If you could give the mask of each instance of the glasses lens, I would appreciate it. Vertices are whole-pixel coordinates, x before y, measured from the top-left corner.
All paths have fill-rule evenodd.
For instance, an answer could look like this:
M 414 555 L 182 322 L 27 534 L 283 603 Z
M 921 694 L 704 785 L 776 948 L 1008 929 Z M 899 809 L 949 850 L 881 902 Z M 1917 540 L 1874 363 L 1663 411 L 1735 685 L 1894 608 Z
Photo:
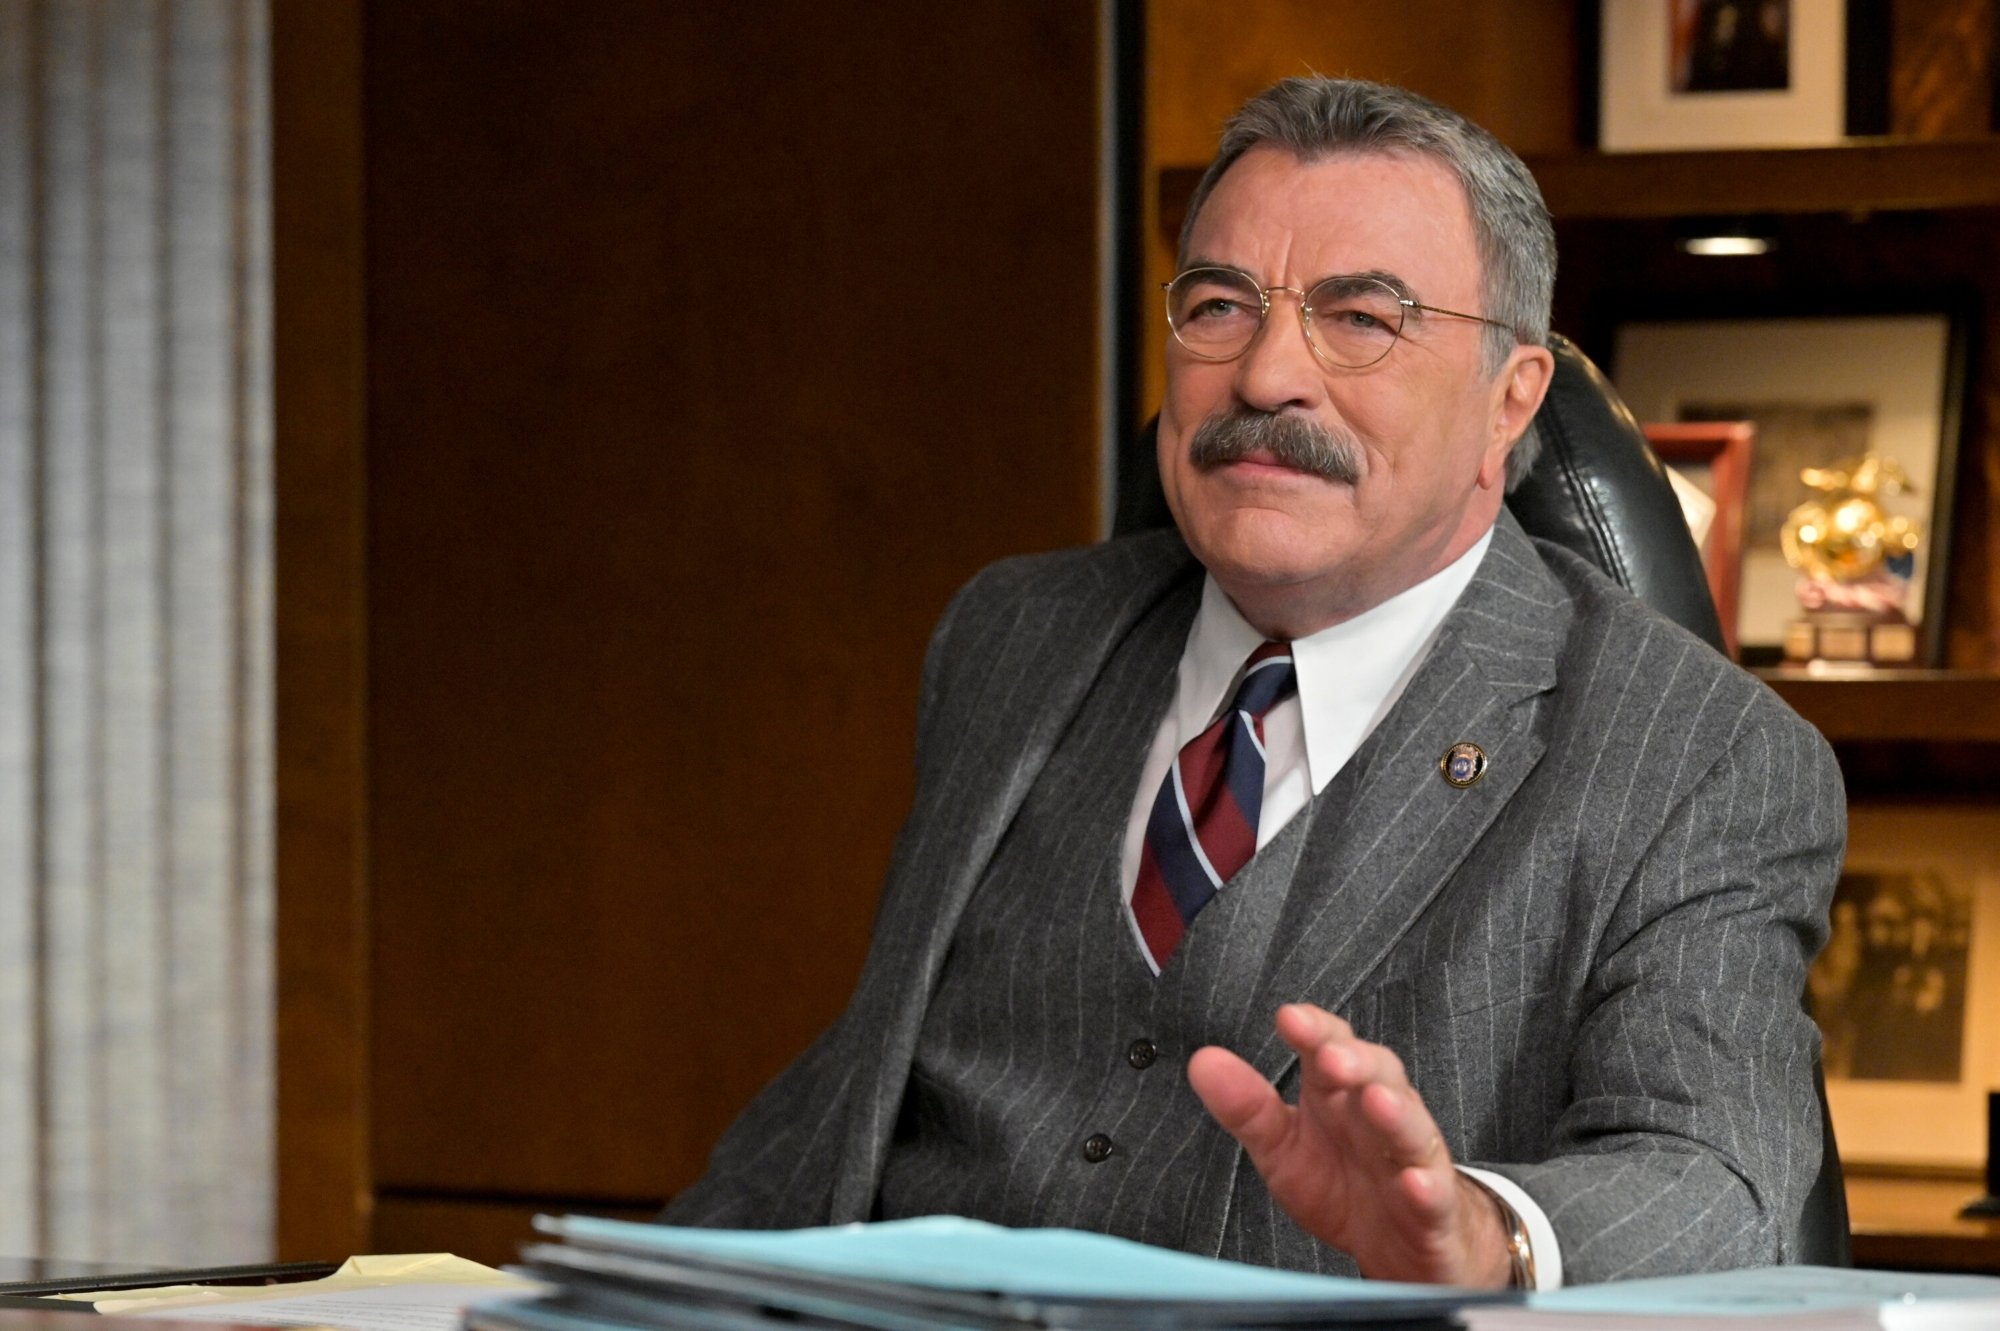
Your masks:
M 1388 354 L 1400 334 L 1406 309 L 1395 290 L 1376 279 L 1340 276 L 1319 283 L 1306 297 L 1308 324 L 1315 346 L 1326 360 L 1343 367 L 1359 368 L 1374 364 Z
M 1244 275 L 1223 269 L 1194 269 L 1183 273 L 1170 284 L 1167 291 L 1167 314 L 1177 337 L 1190 350 L 1203 357 L 1226 359 L 1240 353 L 1253 339 L 1262 320 L 1262 299 L 1256 286 Z

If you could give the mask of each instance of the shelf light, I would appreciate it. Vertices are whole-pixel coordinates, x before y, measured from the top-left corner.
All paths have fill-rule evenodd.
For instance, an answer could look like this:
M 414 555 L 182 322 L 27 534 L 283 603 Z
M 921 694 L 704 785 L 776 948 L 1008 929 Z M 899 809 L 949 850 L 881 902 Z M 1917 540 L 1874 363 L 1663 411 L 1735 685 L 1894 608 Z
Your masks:
M 1772 242 L 1762 237 L 1739 234 L 1721 234 L 1689 237 L 1679 240 L 1679 249 L 1690 255 L 1708 257 L 1741 256 L 1755 256 L 1767 254 L 1772 248 Z

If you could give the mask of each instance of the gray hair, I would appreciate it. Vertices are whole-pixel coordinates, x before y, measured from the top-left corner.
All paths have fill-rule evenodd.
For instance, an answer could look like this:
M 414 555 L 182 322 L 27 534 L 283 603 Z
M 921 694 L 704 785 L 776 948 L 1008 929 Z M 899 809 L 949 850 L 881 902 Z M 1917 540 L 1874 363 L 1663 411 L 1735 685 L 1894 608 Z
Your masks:
M 1484 328 L 1488 371 L 1498 372 L 1517 343 L 1547 346 L 1556 262 L 1553 225 L 1537 185 L 1522 160 L 1487 131 L 1453 111 L 1407 90 L 1359 80 L 1316 77 L 1286 79 L 1253 98 L 1228 121 L 1214 158 L 1192 194 L 1178 245 L 1184 261 L 1196 219 L 1220 178 L 1247 150 L 1266 144 L 1281 147 L 1305 163 L 1344 153 L 1414 153 L 1432 158 L 1450 170 L 1465 191 L 1481 265 L 1481 292 L 1486 316 L 1508 326 Z M 1507 464 L 1507 487 L 1512 490 L 1531 468 L 1541 444 L 1532 423 L 1515 445 Z

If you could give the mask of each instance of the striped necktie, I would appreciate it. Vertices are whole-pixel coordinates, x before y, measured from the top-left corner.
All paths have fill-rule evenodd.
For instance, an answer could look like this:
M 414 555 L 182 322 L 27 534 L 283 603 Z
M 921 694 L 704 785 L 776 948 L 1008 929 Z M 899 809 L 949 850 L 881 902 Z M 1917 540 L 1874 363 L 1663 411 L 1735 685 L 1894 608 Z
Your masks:
M 1267 642 L 1251 654 L 1234 698 L 1221 716 L 1181 749 L 1161 785 L 1147 823 L 1131 908 L 1151 969 L 1159 974 L 1199 911 L 1255 853 L 1265 774 L 1262 724 L 1265 713 L 1297 688 L 1290 644 Z

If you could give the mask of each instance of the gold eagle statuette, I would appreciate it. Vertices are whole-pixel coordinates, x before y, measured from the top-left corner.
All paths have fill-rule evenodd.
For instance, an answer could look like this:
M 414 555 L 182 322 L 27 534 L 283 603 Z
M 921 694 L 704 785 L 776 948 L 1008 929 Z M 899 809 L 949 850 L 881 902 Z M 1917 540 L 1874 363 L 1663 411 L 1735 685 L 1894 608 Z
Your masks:
M 1798 506 L 1788 515 L 1781 532 L 1782 549 L 1789 564 L 1813 582 L 1852 586 L 1884 575 L 1907 578 L 1907 568 L 1884 567 L 1916 552 L 1921 535 L 1910 519 L 1885 513 L 1878 499 L 1913 492 L 1906 473 L 1896 460 L 1870 454 L 1826 467 L 1807 467 L 1800 472 L 1802 482 L 1822 495 Z

